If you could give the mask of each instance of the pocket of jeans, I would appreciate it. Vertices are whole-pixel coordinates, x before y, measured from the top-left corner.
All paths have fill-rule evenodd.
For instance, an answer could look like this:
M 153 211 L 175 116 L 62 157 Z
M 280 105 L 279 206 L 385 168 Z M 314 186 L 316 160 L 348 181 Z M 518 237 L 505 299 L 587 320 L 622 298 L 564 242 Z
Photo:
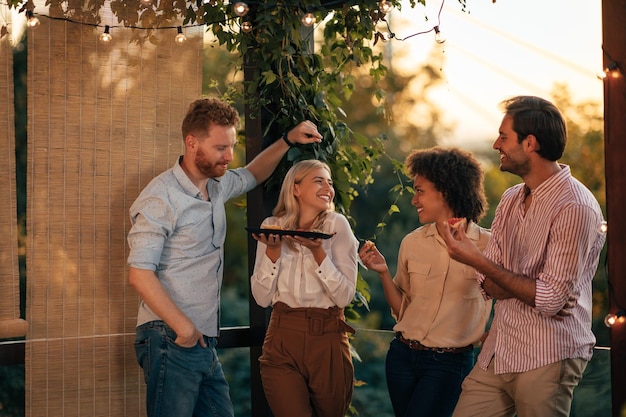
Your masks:
M 189 352 L 195 349 L 199 346 L 199 342 L 196 342 L 195 346 L 187 347 L 181 346 L 176 343 L 174 339 L 172 339 L 169 335 L 167 336 L 166 337 L 166 341 L 168 345 L 174 348 Z
M 143 339 L 135 340 L 134 345 L 136 356 L 137 361 L 139 365 L 143 370 L 144 374 L 144 379 L 146 384 L 148 383 L 150 371 L 150 338 L 145 338 Z

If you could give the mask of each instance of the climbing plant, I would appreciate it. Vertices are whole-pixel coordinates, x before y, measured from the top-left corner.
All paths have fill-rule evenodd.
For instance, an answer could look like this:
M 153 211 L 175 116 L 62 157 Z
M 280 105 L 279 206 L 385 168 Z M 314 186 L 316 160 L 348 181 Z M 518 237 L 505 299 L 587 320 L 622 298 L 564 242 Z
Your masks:
M 389 39 L 387 15 L 392 8 L 401 9 L 401 0 L 284 0 L 243 2 L 212 0 L 93 0 L 88 2 L 67 0 L 47 0 L 48 14 L 57 18 L 64 18 L 90 25 L 101 26 L 101 14 L 106 3 L 120 25 L 133 30 L 132 42 L 159 42 L 155 32 L 164 27 L 203 26 L 212 33 L 216 43 L 225 48 L 237 58 L 231 65 L 246 74 L 242 90 L 230 89 L 224 98 L 231 101 L 245 102 L 251 112 L 250 117 L 261 117 L 264 141 L 272 141 L 302 120 L 312 120 L 323 135 L 323 141 L 316 145 L 297 145 L 290 150 L 266 185 L 269 190 L 277 188 L 289 167 L 298 160 L 314 158 L 327 162 L 331 167 L 336 188 L 337 209 L 350 218 L 350 206 L 357 193 L 354 186 L 373 182 L 372 172 L 378 160 L 386 154 L 382 138 L 368 137 L 351 129 L 347 123 L 342 106 L 357 88 L 355 70 L 366 68 L 375 84 L 387 73 L 382 51 L 376 44 Z M 380 114 L 386 115 L 385 91 L 380 88 L 375 90 L 372 98 Z M 34 1 L 8 0 L 11 6 L 32 15 Z M 359 278 L 359 293 L 364 304 L 369 297 L 366 284 Z M 409 190 L 401 181 L 392 192 L 400 194 Z M 425 5 L 426 0 L 409 0 L 409 6 Z M 393 159 L 395 169 L 399 174 L 403 164 Z M 398 208 L 393 205 L 389 209 L 390 215 Z M 464 9 L 466 0 L 458 0 Z

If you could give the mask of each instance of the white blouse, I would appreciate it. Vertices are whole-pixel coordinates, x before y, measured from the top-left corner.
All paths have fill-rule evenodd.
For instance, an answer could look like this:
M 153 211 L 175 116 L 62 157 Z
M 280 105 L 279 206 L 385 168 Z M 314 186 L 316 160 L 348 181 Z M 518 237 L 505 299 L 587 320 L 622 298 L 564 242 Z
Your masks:
M 322 246 L 326 253 L 326 257 L 320 266 L 318 265 L 309 249 L 296 243 L 293 248 L 283 241 L 280 256 L 275 263 L 266 256 L 266 244 L 258 242 L 254 270 L 251 280 L 251 291 L 258 305 L 266 307 L 280 301 L 293 308 L 304 307 L 329 308 L 335 306 L 342 308 L 352 302 L 356 290 L 358 243 L 346 218 L 339 213 L 331 212 L 326 217 L 322 232 L 335 235 L 322 241 Z M 263 225 L 280 225 L 280 218 L 270 217 L 263 221 Z

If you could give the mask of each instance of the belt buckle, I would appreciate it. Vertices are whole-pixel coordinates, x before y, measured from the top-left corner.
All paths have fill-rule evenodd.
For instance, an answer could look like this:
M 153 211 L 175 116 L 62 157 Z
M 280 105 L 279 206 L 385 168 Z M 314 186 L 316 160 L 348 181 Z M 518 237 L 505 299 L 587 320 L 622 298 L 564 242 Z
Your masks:
M 309 320 L 309 334 L 312 335 L 316 336 L 320 336 L 324 334 L 324 320 L 323 318 L 315 317 L 310 317 Z

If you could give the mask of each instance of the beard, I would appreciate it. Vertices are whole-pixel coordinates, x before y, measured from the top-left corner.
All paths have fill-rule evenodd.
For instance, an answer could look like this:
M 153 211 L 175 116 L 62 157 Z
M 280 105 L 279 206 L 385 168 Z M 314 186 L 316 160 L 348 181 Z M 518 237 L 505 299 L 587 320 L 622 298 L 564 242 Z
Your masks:
M 529 173 L 530 169 L 530 165 L 528 160 L 522 161 L 514 161 L 508 158 L 508 154 L 505 163 L 501 162 L 500 166 L 500 170 L 504 172 L 508 172 L 515 175 L 523 177 Z
M 197 168 L 202 174 L 208 178 L 214 178 L 223 176 L 226 172 L 227 168 L 224 162 L 212 163 L 206 155 L 202 149 L 198 149 L 194 162 Z

